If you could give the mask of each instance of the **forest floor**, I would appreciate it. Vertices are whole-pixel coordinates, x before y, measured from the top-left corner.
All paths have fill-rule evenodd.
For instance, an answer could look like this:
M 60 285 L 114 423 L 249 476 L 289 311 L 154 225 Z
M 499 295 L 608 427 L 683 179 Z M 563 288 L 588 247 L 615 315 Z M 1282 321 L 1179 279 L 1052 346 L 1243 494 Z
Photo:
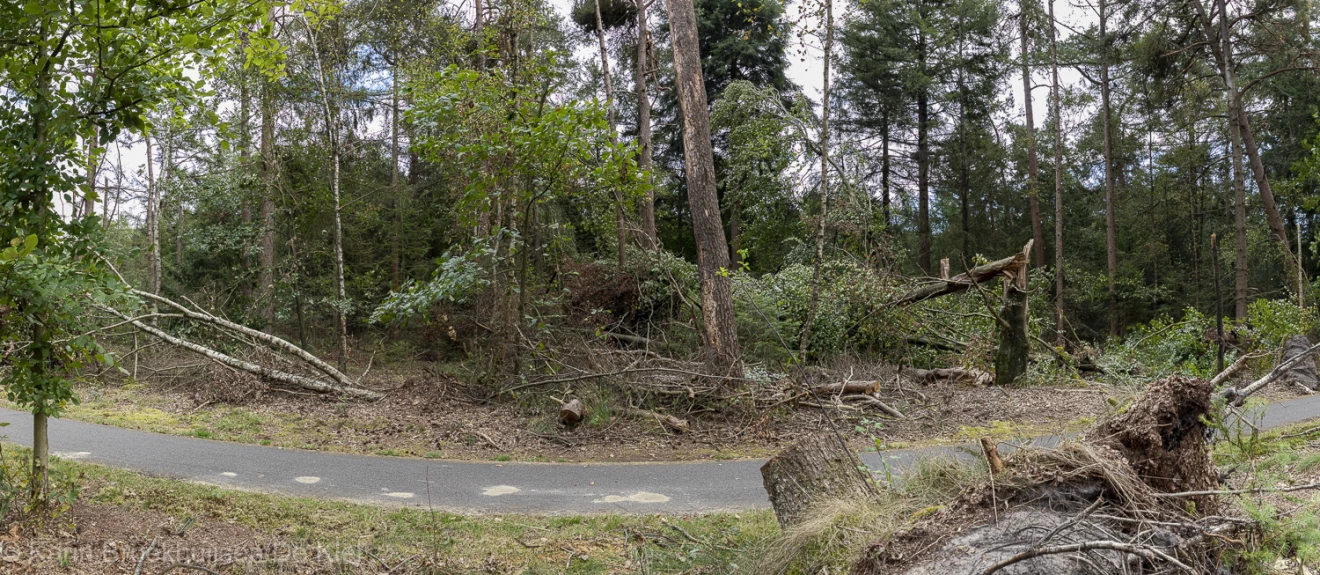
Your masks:
M 653 419 L 628 415 L 612 401 L 584 397 L 590 412 L 587 422 L 571 430 L 558 424 L 558 404 L 546 397 L 510 402 L 474 402 L 453 379 L 442 376 L 405 376 L 378 402 L 346 401 L 332 397 L 268 388 L 218 399 L 210 384 L 152 382 L 102 383 L 78 386 L 79 404 L 68 407 L 62 418 L 156 432 L 273 446 L 369 454 L 486 461 L 596 462 L 671 461 L 768 457 L 799 436 L 802 430 L 821 428 L 823 411 L 814 407 L 778 408 L 751 413 L 747 409 L 679 414 L 691 422 L 687 434 L 670 434 Z M 1074 431 L 1087 425 L 1106 410 L 1109 398 L 1127 396 L 1126 390 L 1102 385 L 1011 387 L 978 387 L 949 383 L 919 385 L 897 379 L 880 392 L 884 400 L 907 416 L 899 420 L 874 411 L 831 410 L 843 420 L 842 429 L 857 449 L 893 448 L 959 443 L 985 436 L 1022 438 Z
M 67 478 L 78 478 L 77 499 L 48 520 L 11 522 L 7 533 L 0 533 L 0 573 L 134 574 L 141 556 L 151 549 L 140 573 L 156 575 L 176 563 L 189 563 L 228 573 L 619 573 L 650 572 L 727 573 L 740 550 L 749 549 L 778 530 L 770 511 L 674 517 L 613 515 L 580 517 L 504 515 L 463 516 L 422 509 L 387 509 L 359 504 L 235 491 L 181 481 L 156 478 L 82 462 L 58 460 L 53 468 L 57 493 L 69 489 Z M 30 452 L 5 444 L 6 467 L 18 467 Z

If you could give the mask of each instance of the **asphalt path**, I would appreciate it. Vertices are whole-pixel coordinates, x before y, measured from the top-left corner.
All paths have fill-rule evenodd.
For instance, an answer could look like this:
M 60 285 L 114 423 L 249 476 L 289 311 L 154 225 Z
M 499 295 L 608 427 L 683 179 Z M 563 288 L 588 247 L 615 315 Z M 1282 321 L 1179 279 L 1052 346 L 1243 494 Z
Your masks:
M 563 515 L 610 513 L 647 513 L 684 514 L 769 508 L 759 470 L 764 460 L 640 463 L 519 463 L 473 462 L 345 454 L 259 446 L 153 433 L 59 419 L 50 420 L 51 450 L 58 457 L 92 462 L 158 476 L 242 490 L 343 500 L 382 505 L 418 507 L 461 513 L 509 513 Z M 861 453 L 861 461 L 878 474 L 897 475 L 923 457 L 972 458 L 976 451 L 955 445 Z M 1320 417 L 1319 395 L 1269 404 L 1262 413 L 1251 414 L 1252 424 L 1264 430 Z M 0 421 L 11 424 L 0 431 L 7 441 L 31 446 L 31 415 L 0 408 Z M 1045 447 L 1059 443 L 1059 437 L 1043 437 L 1031 442 Z

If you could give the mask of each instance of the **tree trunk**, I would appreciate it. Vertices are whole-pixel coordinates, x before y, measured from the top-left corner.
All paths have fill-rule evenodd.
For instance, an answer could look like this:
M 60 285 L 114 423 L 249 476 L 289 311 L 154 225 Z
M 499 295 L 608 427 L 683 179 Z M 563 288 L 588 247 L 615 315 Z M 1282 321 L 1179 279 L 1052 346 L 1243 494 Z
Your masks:
M 1050 38 L 1050 48 L 1052 83 L 1051 111 L 1053 126 L 1054 168 L 1055 191 L 1054 198 L 1054 243 L 1056 344 L 1062 344 L 1065 339 L 1064 284 L 1063 215 L 1063 149 L 1061 120 L 1060 85 L 1058 70 L 1057 37 L 1057 24 L 1054 17 L 1054 1 L 1049 0 Z
M 890 234 L 891 218 L 890 181 L 891 171 L 889 143 L 890 143 L 890 132 L 888 110 L 882 113 L 882 163 L 881 167 L 882 175 L 882 204 L 883 218 L 886 234 Z
M 807 517 L 812 506 L 833 499 L 853 501 L 874 497 L 875 493 L 866 471 L 859 469 L 859 463 L 849 447 L 833 433 L 821 433 L 806 438 L 792 445 L 771 459 L 761 467 L 763 483 L 782 530 L 791 527 Z
M 1035 133 L 1031 73 L 1029 58 L 1027 15 L 1031 5 L 1024 0 L 1019 2 L 1020 14 L 1021 58 L 1024 98 L 1025 134 L 1027 144 L 1028 190 L 1031 223 L 1034 243 L 1033 262 L 1036 267 L 1044 267 L 1044 243 L 1039 200 L 1039 172 Z
M 1030 255 L 1024 249 L 1021 266 L 1004 277 L 1004 307 L 998 314 L 1005 324 L 1000 326 L 999 340 L 995 358 L 995 382 L 999 385 L 1008 386 L 1027 371 L 1030 347 L 1028 297 L 1028 262 Z
M 698 255 L 698 265 L 702 294 L 703 326 L 709 361 L 714 369 L 731 376 L 740 376 L 742 371 L 728 267 L 729 263 L 717 194 L 706 96 L 699 48 L 695 10 L 692 0 L 668 0 L 674 60 L 675 84 L 680 106 L 688 195 Z
M 966 105 L 966 89 L 964 84 L 963 55 L 963 47 L 960 41 L 959 50 L 959 64 L 957 84 L 959 95 L 958 137 L 959 143 L 959 174 L 961 230 L 961 254 L 964 262 L 972 261 L 970 242 L 969 216 L 970 184 L 970 178 L 968 166 L 969 161 L 966 142 L 966 124 L 967 120 Z
M 1108 0 L 1099 0 L 1099 11 L 1101 107 L 1101 119 L 1104 124 L 1103 137 L 1103 155 L 1106 193 L 1105 202 L 1106 238 L 1109 322 L 1109 331 L 1111 336 L 1118 336 L 1121 331 L 1116 288 L 1117 274 L 1116 185 L 1114 151 L 1114 130 L 1110 92 L 1109 63 L 1109 39 L 1107 34 Z
M 820 177 L 820 208 L 809 298 L 807 318 L 800 335 L 798 361 L 806 360 L 812 333 L 818 310 L 821 273 L 823 262 L 826 230 L 829 212 L 830 189 L 829 185 L 830 105 L 830 71 L 832 56 L 834 24 L 832 6 L 832 0 L 824 0 L 826 20 L 825 29 L 823 65 L 822 110 Z
M 391 195 L 393 221 L 391 237 L 391 290 L 398 290 L 401 284 L 401 266 L 400 243 L 401 225 L 400 178 L 399 113 L 398 50 L 393 51 L 391 95 Z
M 931 270 L 931 230 L 929 218 L 929 121 L 929 95 L 927 89 L 922 87 L 917 96 L 917 116 L 918 143 L 916 157 L 918 168 L 918 226 L 919 242 L 918 265 L 923 274 L 929 275 Z M 924 31 L 918 31 L 918 60 L 924 67 L 926 55 L 926 44 Z
M 988 283 L 996 278 L 1009 273 L 1023 266 L 1028 254 L 1024 251 L 1009 257 L 975 267 L 950 279 L 933 282 L 910 291 L 891 303 L 890 306 L 896 306 L 905 305 L 970 289 L 977 285 Z
M 659 245 L 658 235 L 656 226 L 652 169 L 651 104 L 649 98 L 647 80 L 652 58 L 651 44 L 645 0 L 635 0 L 637 12 L 637 45 L 634 70 L 635 89 L 638 108 L 637 114 L 638 144 L 638 168 L 645 179 L 647 187 L 641 208 L 642 229 L 646 246 L 650 249 L 657 249 Z
M 149 285 L 151 293 L 159 293 L 161 287 L 157 279 L 160 275 L 156 272 L 160 267 L 158 227 L 159 211 L 158 189 L 155 178 L 154 165 L 155 161 L 151 137 L 148 133 L 144 137 L 146 148 L 147 195 L 146 224 L 148 239 L 148 261 Z
M 1234 283 L 1235 318 L 1240 321 L 1245 321 L 1247 317 L 1247 282 L 1248 276 L 1247 247 L 1248 243 L 1244 168 L 1242 158 L 1243 153 L 1239 127 L 1234 117 L 1228 119 L 1234 199 L 1235 254 L 1234 269 L 1235 274 Z
M 609 130 L 609 140 L 612 148 L 617 147 L 617 135 L 615 111 L 613 105 L 613 92 L 606 41 L 605 41 L 599 0 L 594 0 L 596 31 L 600 54 L 603 79 L 605 91 L 605 101 Z M 626 228 L 622 193 L 620 188 L 624 183 L 626 174 L 621 164 L 619 186 L 614 187 L 616 224 L 617 256 L 618 267 L 621 272 L 626 266 Z

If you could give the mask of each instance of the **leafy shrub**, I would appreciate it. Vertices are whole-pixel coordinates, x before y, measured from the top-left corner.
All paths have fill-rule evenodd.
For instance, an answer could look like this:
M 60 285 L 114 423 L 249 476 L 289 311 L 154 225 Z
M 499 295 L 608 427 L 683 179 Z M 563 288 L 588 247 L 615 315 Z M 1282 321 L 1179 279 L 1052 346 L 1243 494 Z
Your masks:
M 1302 309 L 1289 300 L 1275 300 L 1257 299 L 1248 305 L 1248 322 L 1253 342 L 1258 346 L 1268 349 L 1279 348 L 1290 336 L 1311 334 L 1316 331 L 1317 322 L 1314 308 Z

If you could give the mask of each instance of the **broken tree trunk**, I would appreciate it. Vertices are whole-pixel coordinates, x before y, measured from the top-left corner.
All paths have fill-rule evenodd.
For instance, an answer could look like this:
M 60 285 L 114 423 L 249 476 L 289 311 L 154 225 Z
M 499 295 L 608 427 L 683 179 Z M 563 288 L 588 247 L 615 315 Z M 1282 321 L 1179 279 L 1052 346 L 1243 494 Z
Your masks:
M 939 280 L 910 291 L 890 304 L 894 306 L 905 305 L 970 289 L 977 284 L 982 284 L 993 280 L 1006 272 L 1024 268 L 1032 243 L 1028 242 L 1027 247 L 1022 251 L 1010 257 L 975 267 L 968 271 L 947 280 Z
M 634 415 L 646 418 L 653 419 L 667 430 L 677 434 L 681 434 L 688 431 L 689 425 L 688 421 L 674 416 L 643 409 L 638 409 L 634 408 L 626 411 Z
M 811 506 L 830 499 L 856 500 L 875 496 L 865 470 L 859 468 L 860 463 L 853 455 L 848 446 L 833 433 L 824 433 L 808 437 L 794 444 L 771 459 L 761 467 L 763 483 L 782 529 L 801 521 Z
M 1021 254 L 1021 262 L 1020 267 L 1004 270 L 1004 305 L 998 316 L 1002 319 L 995 359 L 995 383 L 1002 385 L 1009 385 L 1026 372 L 1029 360 L 1030 346 L 1028 302 L 1027 288 L 1029 255 L 1032 245 L 1030 240 Z
M 169 334 L 160 329 L 132 318 L 112 308 L 101 308 L 143 331 L 172 345 L 192 351 L 224 365 L 275 381 L 323 393 L 336 393 L 365 399 L 378 400 L 383 394 L 356 386 L 348 386 L 335 382 L 303 376 L 269 368 L 232 357 L 220 352 Z
M 1242 388 L 1228 388 L 1221 391 L 1219 396 L 1225 399 L 1233 406 L 1241 406 L 1246 398 L 1263 388 L 1271 382 L 1280 377 L 1295 364 L 1308 357 L 1313 357 L 1320 348 L 1320 344 L 1309 346 L 1303 353 L 1296 354 L 1286 358 L 1267 374 L 1248 385 Z
M 955 383 L 964 383 L 975 386 L 989 385 L 994 382 L 994 377 L 982 371 L 974 369 L 948 368 L 940 368 L 928 370 L 912 368 L 906 368 L 902 371 L 918 382 L 928 384 L 941 380 L 948 380 Z

